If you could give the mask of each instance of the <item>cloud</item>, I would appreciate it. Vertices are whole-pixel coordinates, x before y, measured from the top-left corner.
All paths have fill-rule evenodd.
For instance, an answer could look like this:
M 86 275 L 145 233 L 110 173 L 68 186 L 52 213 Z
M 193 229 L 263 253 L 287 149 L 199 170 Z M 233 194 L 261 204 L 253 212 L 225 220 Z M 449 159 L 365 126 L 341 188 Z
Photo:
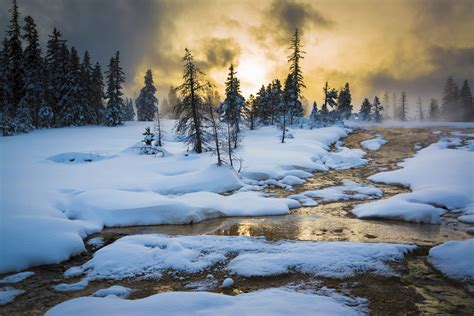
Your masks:
M 236 64 L 241 51 L 240 46 L 235 39 L 231 38 L 206 38 L 202 43 L 201 47 L 199 51 L 205 56 L 205 60 L 200 62 L 200 66 L 202 70 L 207 71 L 213 68 L 228 68 L 231 63 Z

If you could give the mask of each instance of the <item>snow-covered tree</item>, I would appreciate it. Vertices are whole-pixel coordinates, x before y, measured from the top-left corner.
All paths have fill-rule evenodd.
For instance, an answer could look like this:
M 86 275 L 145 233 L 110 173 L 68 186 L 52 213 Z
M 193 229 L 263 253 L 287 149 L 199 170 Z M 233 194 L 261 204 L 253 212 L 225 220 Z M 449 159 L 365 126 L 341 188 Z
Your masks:
M 185 48 L 185 54 L 182 60 L 184 63 L 183 78 L 183 82 L 177 89 L 179 92 L 179 102 L 174 108 L 176 117 L 178 118 L 175 129 L 179 136 L 181 136 L 186 143 L 191 145 L 196 153 L 202 153 L 210 140 L 205 130 L 209 122 L 207 115 L 206 117 L 205 106 L 203 100 L 206 90 L 209 86 L 209 83 L 203 80 L 203 74 L 195 64 L 193 56 L 189 50 Z
M 81 74 L 81 84 L 84 91 L 85 102 L 84 111 L 85 118 L 84 120 L 86 124 L 97 124 L 96 112 L 93 103 L 93 93 L 94 89 L 92 80 L 93 68 L 91 63 L 89 51 L 85 50 L 84 54 L 80 72 Z
M 312 110 L 309 117 L 310 119 L 311 125 L 311 129 L 312 129 L 318 125 L 319 121 L 319 112 L 318 110 L 316 101 L 314 101 L 312 106 Z
M 284 84 L 283 97 L 282 104 L 280 108 L 280 116 L 279 122 L 281 133 L 281 143 L 284 143 L 287 136 L 286 133 L 288 124 L 292 115 L 292 111 L 295 100 L 295 91 L 294 93 L 295 86 L 293 82 L 293 75 L 289 74 L 286 79 Z
M 62 35 L 55 27 L 47 43 L 46 62 L 47 87 L 45 93 L 45 104 L 43 105 L 43 113 L 50 111 L 53 113 L 54 120 L 57 121 L 56 115 L 59 111 L 59 102 L 62 97 L 61 92 L 61 88 L 67 74 L 67 70 L 65 67 L 68 63 L 65 59 L 66 55 L 65 52 L 65 40 L 62 39 Z M 47 106 L 48 111 L 44 110 Z
M 323 124 L 321 125 L 326 126 L 329 124 L 330 120 L 330 116 L 328 108 L 326 104 L 327 103 L 323 103 L 319 112 L 319 121 Z
M 240 81 L 236 76 L 236 72 L 232 64 L 229 69 L 229 73 L 225 85 L 225 98 L 224 102 L 220 105 L 220 112 L 223 113 L 223 120 L 229 125 L 229 129 L 231 137 L 232 147 L 237 148 L 239 142 L 240 132 L 240 128 L 241 112 L 245 104 L 245 100 L 241 94 L 240 87 Z
M 150 127 L 146 127 L 145 132 L 142 134 L 144 137 L 142 141 L 146 146 L 152 146 L 154 139 L 155 141 L 155 136 L 153 132 L 151 132 Z
M 103 79 L 102 70 L 100 64 L 97 62 L 94 67 L 92 72 L 91 79 L 91 86 L 90 97 L 91 107 L 95 114 L 94 115 L 95 120 L 94 124 L 103 124 L 105 119 L 104 96 L 104 87 L 105 87 Z
M 130 98 L 126 98 L 123 110 L 124 120 L 127 121 L 133 121 L 135 116 L 135 113 L 133 104 L 133 100 Z
M 342 88 L 339 94 L 337 102 L 337 108 L 339 119 L 349 119 L 351 115 L 353 107 L 351 103 L 352 102 L 352 98 L 350 90 L 349 83 L 346 83 L 344 87 L 345 88 Z
M 359 119 L 363 121 L 369 121 L 372 115 L 372 106 L 368 99 L 366 98 L 365 98 L 361 106 L 359 113 Z
M 107 89 L 106 93 L 107 105 L 105 117 L 105 123 L 109 126 L 115 126 L 123 124 L 123 115 L 122 111 L 123 101 L 122 85 L 125 80 L 124 73 L 120 65 L 119 53 L 117 50 L 115 57 L 112 57 L 110 61 L 107 73 Z
M 301 90 L 306 87 L 304 83 L 303 78 L 301 66 L 301 59 L 304 59 L 303 54 L 305 53 L 302 49 L 301 38 L 297 28 L 291 40 L 291 44 L 289 48 L 291 52 L 288 57 L 288 61 L 290 65 L 289 71 L 292 78 L 291 82 L 293 86 L 291 90 L 293 94 L 290 97 L 289 103 L 289 108 L 290 124 L 293 124 L 295 120 L 298 120 L 304 116 L 304 112 L 301 101 Z
M 383 108 L 379 99 L 376 95 L 372 104 L 372 120 L 376 121 L 377 122 L 381 122 L 382 120 L 382 114 Z
M 153 77 L 151 69 L 148 69 L 144 77 L 144 86 L 141 90 L 139 95 L 135 102 L 137 109 L 137 119 L 140 121 L 153 121 L 158 110 L 158 99 L 155 95 L 156 91 L 154 84 Z
M 248 123 L 249 128 L 254 131 L 256 124 L 256 120 L 258 116 L 258 108 L 257 103 L 255 97 L 251 94 L 247 99 L 245 105 L 244 110 L 243 108 L 242 114 L 244 118 Z

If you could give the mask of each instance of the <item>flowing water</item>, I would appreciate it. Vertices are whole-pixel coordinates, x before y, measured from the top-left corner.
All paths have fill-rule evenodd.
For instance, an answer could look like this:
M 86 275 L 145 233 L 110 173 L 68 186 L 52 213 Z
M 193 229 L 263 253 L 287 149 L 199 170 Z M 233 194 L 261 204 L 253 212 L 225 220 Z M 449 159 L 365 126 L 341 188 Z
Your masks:
M 272 277 L 234 278 L 236 286 L 229 290 L 221 290 L 217 283 L 206 290 L 231 294 L 236 294 L 264 288 L 290 285 L 319 291 L 324 287 L 332 288 L 345 295 L 368 298 L 369 312 L 373 314 L 474 314 L 474 294 L 468 290 L 469 285 L 450 280 L 444 277 L 428 263 L 426 258 L 430 247 L 446 241 L 473 238 L 464 232 L 468 226 L 457 221 L 456 214 L 450 213 L 445 214 L 440 225 L 420 224 L 380 220 L 361 220 L 354 217 L 350 211 L 354 205 L 365 201 L 339 201 L 320 204 L 314 207 L 304 207 L 293 210 L 290 215 L 280 216 L 220 218 L 189 225 L 141 226 L 105 229 L 100 233 L 89 237 L 102 236 L 106 245 L 125 235 L 157 233 L 176 235 L 202 235 L 200 234 L 263 236 L 268 240 L 304 240 L 382 242 L 415 244 L 421 246 L 412 254 L 408 255 L 406 260 L 393 264 L 398 276 L 387 277 L 365 274 L 341 280 L 337 279 L 318 278 L 300 273 L 292 273 Z M 61 264 L 36 267 L 29 269 L 37 274 L 16 286 L 27 291 L 12 303 L 0 308 L 0 314 L 40 314 L 62 301 L 79 296 L 89 295 L 99 289 L 115 284 L 127 286 L 136 289 L 130 298 L 140 298 L 164 291 L 191 290 L 184 285 L 204 280 L 208 271 L 197 274 L 176 276 L 166 275 L 160 280 L 130 280 L 93 282 L 83 290 L 69 293 L 56 293 L 51 286 L 64 282 L 62 274 L 67 268 L 79 265 L 91 258 L 93 250 L 88 246 L 88 252 Z M 450 129 L 445 128 L 425 129 L 393 128 L 372 128 L 368 130 L 358 130 L 344 139 L 345 145 L 351 148 L 360 148 L 360 142 L 379 134 L 390 142 L 377 151 L 368 153 L 369 163 L 365 166 L 347 170 L 334 170 L 318 173 L 303 184 L 295 187 L 292 193 L 279 188 L 267 188 L 266 193 L 282 197 L 308 190 L 318 189 L 341 184 L 343 178 L 360 183 L 370 183 L 367 177 L 383 170 L 393 170 L 398 168 L 397 163 L 415 153 L 415 145 L 424 147 L 436 141 L 442 136 L 449 136 Z M 385 192 L 383 198 L 410 191 L 404 187 L 375 184 Z M 213 275 L 220 280 L 225 277 L 225 272 L 214 268 Z M 443 132 L 437 135 L 432 134 L 435 129 Z M 80 280 L 72 279 L 68 283 Z

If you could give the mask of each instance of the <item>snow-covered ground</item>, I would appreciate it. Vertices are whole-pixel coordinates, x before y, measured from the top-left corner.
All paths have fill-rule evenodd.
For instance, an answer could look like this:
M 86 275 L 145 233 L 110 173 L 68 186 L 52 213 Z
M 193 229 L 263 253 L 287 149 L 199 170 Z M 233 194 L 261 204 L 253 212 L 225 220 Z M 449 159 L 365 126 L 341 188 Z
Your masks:
M 399 184 L 410 188 L 412 192 L 403 194 L 399 194 L 387 199 L 355 206 L 352 212 L 359 218 L 380 218 L 401 220 L 424 223 L 439 223 L 441 215 L 446 212 L 442 207 L 452 210 L 460 210 L 468 214 L 472 211 L 474 204 L 474 178 L 472 170 L 474 170 L 474 152 L 452 148 L 461 145 L 460 138 L 442 138 L 440 141 L 418 151 L 414 157 L 407 159 L 400 164 L 401 169 L 393 171 L 378 173 L 368 178 L 373 181 L 389 184 Z
M 4 305 L 11 302 L 18 296 L 24 293 L 24 291 L 22 290 L 16 289 L 12 287 L 2 287 L 4 288 L 0 288 L 0 305 Z
M 181 236 L 173 237 L 165 235 L 149 234 L 126 236 L 97 251 L 92 259 L 80 266 L 71 268 L 64 273 L 65 278 L 85 275 L 81 281 L 70 284 L 62 284 L 59 290 L 81 286 L 92 280 L 112 279 L 119 280 L 133 277 L 159 279 L 165 271 L 175 271 L 185 273 L 195 273 L 211 268 L 218 263 L 225 264 L 224 269 L 230 273 L 245 276 L 265 276 L 282 274 L 293 271 L 327 277 L 340 278 L 352 276 L 358 273 L 368 272 L 385 275 L 394 273 L 386 262 L 402 259 L 407 252 L 413 250 L 416 246 L 396 244 L 370 243 L 289 241 L 269 242 L 262 238 L 241 236 Z
M 47 316 L 60 315 L 139 315 L 202 315 L 299 315 L 361 315 L 364 306 L 360 306 L 360 300 L 348 298 L 326 296 L 304 292 L 297 292 L 282 288 L 273 288 L 234 296 L 205 292 L 170 292 L 157 294 L 146 298 L 134 300 L 119 299 L 111 297 L 100 298 L 94 297 L 83 297 L 67 301 L 56 306 L 47 312 Z
M 104 226 L 121 226 L 143 224 L 167 224 L 190 223 L 221 216 L 244 216 L 288 213 L 290 207 L 299 206 L 296 200 L 265 198 L 254 192 L 240 192 L 228 197 L 218 194 L 238 189 L 245 191 L 261 188 L 268 181 L 287 186 L 300 183 L 314 171 L 332 168 L 347 168 L 365 163 L 364 152 L 341 147 L 337 153 L 330 152 L 330 145 L 346 135 L 348 131 L 338 126 L 311 130 L 290 130 L 294 137 L 282 145 L 279 141 L 279 131 L 273 127 L 266 127 L 253 131 L 245 131 L 241 150 L 238 154 L 243 160 L 241 176 L 228 167 L 217 168 L 211 153 L 195 154 L 187 152 L 185 146 L 174 138 L 172 130 L 174 122 L 165 119 L 162 123 L 165 134 L 165 148 L 169 154 L 163 158 L 136 154 L 130 148 L 141 140 L 144 129 L 153 123 L 128 122 L 123 126 L 112 128 L 93 126 L 85 127 L 37 130 L 27 134 L 1 138 L 0 172 L 2 176 L 1 225 L 2 241 L 0 245 L 0 273 L 20 270 L 35 265 L 59 262 L 85 250 L 83 238 L 91 233 L 99 231 Z
M 474 280 L 474 239 L 470 239 L 463 241 L 449 241 L 441 245 L 431 248 L 429 254 L 429 259 L 431 263 L 443 273 L 448 276 L 455 279 L 462 279 Z

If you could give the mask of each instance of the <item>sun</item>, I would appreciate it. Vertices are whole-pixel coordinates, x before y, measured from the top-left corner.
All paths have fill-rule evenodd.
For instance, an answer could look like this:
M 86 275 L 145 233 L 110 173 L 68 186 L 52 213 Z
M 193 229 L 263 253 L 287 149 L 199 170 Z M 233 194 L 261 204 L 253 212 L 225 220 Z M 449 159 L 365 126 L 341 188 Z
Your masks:
M 239 59 L 239 64 L 236 68 L 237 76 L 240 80 L 242 93 L 246 96 L 256 93 L 263 83 L 264 85 L 266 81 L 267 71 L 267 66 L 266 68 L 267 61 L 263 58 L 257 55 L 244 55 Z

